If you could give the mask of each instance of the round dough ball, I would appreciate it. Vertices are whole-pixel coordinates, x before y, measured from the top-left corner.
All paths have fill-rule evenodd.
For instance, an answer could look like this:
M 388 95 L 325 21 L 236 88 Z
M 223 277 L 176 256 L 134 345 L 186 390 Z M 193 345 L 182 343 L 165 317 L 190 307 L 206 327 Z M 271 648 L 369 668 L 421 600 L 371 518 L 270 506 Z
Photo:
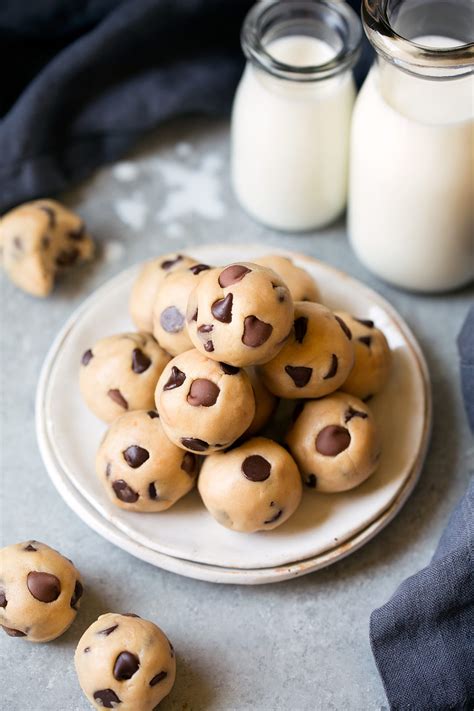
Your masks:
M 58 637 L 66 631 L 75 619 L 83 592 L 83 588 L 80 575 L 72 562 L 50 547 L 35 540 L 22 542 L 0 549 L 0 625 L 10 637 L 22 637 L 31 642 L 47 642 Z
M 96 458 L 96 471 L 112 502 L 123 509 L 144 512 L 156 512 L 166 510 L 193 488 L 198 470 L 198 460 L 196 455 L 190 452 L 185 452 L 170 441 L 165 434 L 156 410 L 144 411 L 140 410 L 126 413 L 114 421 L 101 443 Z
M 190 295 L 187 314 L 189 335 L 196 348 L 212 359 L 240 367 L 267 362 L 277 354 L 289 333 L 293 318 L 293 303 L 288 289 L 279 276 L 267 268 L 250 263 L 242 262 L 205 272 L 198 285 Z
M 85 632 L 78 643 L 75 654 L 75 666 L 80 685 L 88 700 L 95 709 L 109 708 L 124 711 L 152 711 L 170 692 L 175 682 L 176 670 L 176 661 L 173 646 L 160 628 L 151 622 L 131 613 L 127 614 L 107 613 L 99 617 Z
M 319 289 L 311 276 L 306 270 L 295 265 L 290 258 L 277 254 L 269 254 L 255 260 L 255 263 L 271 269 L 280 276 L 289 289 L 294 302 L 299 301 L 321 302 L 321 297 Z
M 157 343 L 151 334 L 138 332 L 119 334 L 104 338 L 96 342 L 91 349 L 86 350 L 82 357 L 80 371 L 80 390 L 89 409 L 98 417 L 106 422 L 111 422 L 127 410 L 150 409 L 154 408 L 154 392 L 158 379 L 170 357 Z
M 251 382 L 244 371 L 209 359 L 194 348 L 174 358 L 165 368 L 158 382 L 155 395 L 157 407 L 164 430 L 170 439 L 181 448 L 206 455 L 229 446 L 244 433 L 251 423 L 255 412 L 255 402 Z
M 250 367 L 245 370 L 248 375 L 253 389 L 255 401 L 255 412 L 254 417 L 248 429 L 245 433 L 246 436 L 254 436 L 264 428 L 274 414 L 278 404 L 278 398 L 269 391 L 263 383 L 255 367 Z
M 299 505 L 302 494 L 301 478 L 295 462 L 285 449 L 272 440 L 259 437 L 251 439 L 242 445 L 230 451 L 217 453 L 205 459 L 198 482 L 198 488 L 203 501 L 210 514 L 222 525 L 235 531 L 250 532 L 271 530 L 281 525 L 292 515 Z
M 146 262 L 141 269 L 132 288 L 129 304 L 129 309 L 131 317 L 138 330 L 152 333 L 153 325 L 153 304 L 159 287 L 165 276 L 175 271 L 192 265 L 196 261 L 186 255 L 173 253 L 158 257 Z
M 161 346 L 174 357 L 194 347 L 188 334 L 186 319 L 186 314 L 188 299 L 190 294 L 196 286 L 204 272 L 210 269 L 209 265 L 195 263 L 188 267 L 167 275 L 158 288 L 153 306 L 153 334 Z
M 344 392 L 338 392 L 319 400 L 307 402 L 287 435 L 286 440 L 303 476 L 304 481 L 308 487 L 323 493 L 340 492 L 352 489 L 367 479 L 376 470 L 381 452 L 374 420 L 369 407 L 358 399 Z
M 337 312 L 337 316 L 344 320 L 352 333 L 355 356 L 354 366 L 349 375 L 342 385 L 343 390 L 363 400 L 368 400 L 383 389 L 388 379 L 391 367 L 392 357 L 390 348 L 383 332 L 377 328 L 372 320 L 356 318 L 345 312 Z
M 347 378 L 353 366 L 354 358 L 354 350 L 349 331 L 343 322 L 339 319 L 327 308 L 319 304 L 307 302 L 296 302 L 295 307 L 294 323 L 290 336 L 279 353 L 274 359 L 260 367 L 259 371 L 267 388 L 276 395 L 285 398 L 319 398 L 337 390 Z

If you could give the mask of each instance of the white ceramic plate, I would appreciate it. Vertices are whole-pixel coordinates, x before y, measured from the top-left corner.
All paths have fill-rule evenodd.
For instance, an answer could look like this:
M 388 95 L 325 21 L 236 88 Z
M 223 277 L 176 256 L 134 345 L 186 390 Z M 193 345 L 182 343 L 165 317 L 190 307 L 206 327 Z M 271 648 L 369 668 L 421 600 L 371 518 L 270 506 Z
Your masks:
M 383 454 L 379 468 L 373 477 L 354 491 L 336 495 L 322 495 L 308 490 L 299 509 L 289 521 L 274 531 L 250 535 L 236 533 L 223 528 L 208 515 L 194 491 L 169 511 L 158 514 L 135 514 L 114 507 L 102 490 L 94 471 L 95 452 L 105 427 L 87 410 L 80 397 L 77 380 L 79 357 L 97 339 L 112 333 L 132 329 L 127 310 L 129 292 L 138 267 L 124 272 L 103 286 L 76 311 L 55 340 L 43 368 L 37 394 L 37 423 L 39 443 L 45 463 L 53 481 L 64 498 L 87 523 L 105 537 L 136 555 L 164 568 L 194 577 L 221 582 L 266 582 L 305 573 L 333 562 L 366 542 L 391 519 L 403 504 L 416 482 L 425 455 L 431 423 L 431 405 L 426 365 L 415 339 L 399 315 L 376 293 L 344 274 L 308 257 L 290 253 L 295 262 L 309 271 L 318 282 L 326 305 L 374 320 L 384 331 L 394 352 L 394 367 L 388 387 L 370 403 L 380 427 L 383 443 Z M 238 259 L 245 252 L 247 260 L 267 252 L 269 248 L 207 245 L 191 251 L 202 262 L 225 264 Z

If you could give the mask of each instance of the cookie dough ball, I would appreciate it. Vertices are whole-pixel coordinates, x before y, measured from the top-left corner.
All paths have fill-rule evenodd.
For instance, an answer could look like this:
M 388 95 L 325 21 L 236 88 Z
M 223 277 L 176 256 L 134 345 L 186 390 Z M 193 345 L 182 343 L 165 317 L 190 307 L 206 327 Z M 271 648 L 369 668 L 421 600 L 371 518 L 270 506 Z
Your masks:
M 278 398 L 269 391 L 263 383 L 255 367 L 248 367 L 246 371 L 251 383 L 254 394 L 255 402 L 255 414 L 250 426 L 244 435 L 252 436 L 261 431 L 269 421 L 275 412 L 278 404 Z
M 196 348 L 213 359 L 240 367 L 267 362 L 277 354 L 289 333 L 293 318 L 293 303 L 288 288 L 276 273 L 262 266 L 243 262 L 206 272 L 189 298 L 187 315 L 189 335 Z
M 343 320 L 351 331 L 355 355 L 355 359 L 353 368 L 342 386 L 343 390 L 363 400 L 368 400 L 383 389 L 388 379 L 392 360 L 390 347 L 382 331 L 375 327 L 374 321 L 367 319 L 359 319 L 345 312 L 337 312 L 337 316 Z
M 96 416 L 108 423 L 128 410 L 149 409 L 154 408 L 154 392 L 158 379 L 170 358 L 149 333 L 124 333 L 104 338 L 98 341 L 82 355 L 80 371 L 80 390 L 87 405 Z
M 196 261 L 184 254 L 171 253 L 149 261 L 144 264 L 137 277 L 132 289 L 129 305 L 129 309 L 131 317 L 138 330 L 152 332 L 153 326 L 153 319 L 152 315 L 153 307 L 157 291 L 165 276 L 177 270 L 189 267 Z
M 96 709 L 118 709 L 122 711 L 152 711 L 170 692 L 174 684 L 176 673 L 176 661 L 173 647 L 161 629 L 150 621 L 141 618 L 131 613 L 125 614 L 108 613 L 100 616 L 85 632 L 78 643 L 75 654 L 75 665 L 80 685 L 90 703 Z
M 51 200 L 38 200 L 21 205 L 7 213 L 0 222 L 0 244 L 3 254 L 3 265 L 8 276 L 21 290 L 38 297 L 45 297 L 52 291 L 56 273 L 92 258 L 94 251 L 94 246 L 81 218 L 73 212 L 58 202 Z
M 177 355 L 194 347 L 188 334 L 186 320 L 186 314 L 188 299 L 190 294 L 196 286 L 204 272 L 210 269 L 209 265 L 195 263 L 190 266 L 170 274 L 163 280 L 158 288 L 153 307 L 153 334 L 161 346 L 173 356 Z
M 287 286 L 290 292 L 294 302 L 299 301 L 321 302 L 321 297 L 319 289 L 311 276 L 306 270 L 295 265 L 290 258 L 276 254 L 269 254 L 255 260 L 255 263 L 271 269 L 279 275 Z
M 175 357 L 165 368 L 158 382 L 155 395 L 157 407 L 164 430 L 170 439 L 181 448 L 194 452 L 205 454 L 228 447 L 250 427 L 255 411 L 255 402 L 251 383 L 245 371 L 209 359 L 194 349 Z
M 32 642 L 47 642 L 58 637 L 66 631 L 75 619 L 83 591 L 80 575 L 72 562 L 50 547 L 35 540 L 11 545 L 0 550 L 0 625 L 10 637 L 21 637 Z
M 301 478 L 294 460 L 283 447 L 271 440 L 263 438 L 253 438 L 234 450 L 213 454 L 204 461 L 198 483 L 198 488 L 203 501 L 210 514 L 222 525 L 235 531 L 252 532 L 276 528 L 286 521 L 298 507 L 302 494 Z
M 259 371 L 267 388 L 276 395 L 285 398 L 319 398 L 337 390 L 347 378 L 352 368 L 354 360 L 354 351 L 350 332 L 345 323 L 325 307 L 319 304 L 307 302 L 296 302 L 295 307 L 294 323 L 290 336 L 276 357 L 269 362 L 260 367 Z
M 367 405 L 358 399 L 346 393 L 338 392 L 320 400 L 307 402 L 287 435 L 286 441 L 300 469 L 304 481 L 308 487 L 327 493 L 350 490 L 365 481 L 376 469 L 380 455 L 380 448 L 374 419 Z
M 107 432 L 98 450 L 96 460 L 96 471 L 112 502 L 123 509 L 144 512 L 157 512 L 166 510 L 193 488 L 198 470 L 198 463 L 196 455 L 190 452 L 185 452 L 170 441 L 164 432 L 157 411 L 152 410 L 129 412 L 116 419 Z

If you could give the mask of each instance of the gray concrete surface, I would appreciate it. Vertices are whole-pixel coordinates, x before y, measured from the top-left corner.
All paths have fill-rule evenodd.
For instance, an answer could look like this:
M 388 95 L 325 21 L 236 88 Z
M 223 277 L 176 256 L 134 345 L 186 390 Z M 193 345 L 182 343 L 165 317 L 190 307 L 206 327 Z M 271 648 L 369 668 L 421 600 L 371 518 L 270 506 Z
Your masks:
M 179 671 L 174 691 L 160 709 L 189 711 L 214 710 L 370 711 L 388 706 L 369 646 L 368 625 L 370 610 L 386 601 L 400 582 L 428 562 L 454 504 L 466 488 L 472 445 L 463 411 L 458 382 L 458 362 L 455 340 L 473 294 L 472 289 L 441 297 L 411 296 L 379 283 L 358 264 L 348 246 L 342 222 L 322 232 L 296 237 L 278 234 L 255 224 L 238 209 L 228 187 L 227 125 L 189 119 L 164 128 L 121 165 L 104 169 L 66 198 L 86 219 L 102 248 L 99 259 L 62 281 L 49 301 L 39 301 L 24 295 L 2 277 L 2 346 L 1 350 L 2 456 L 1 525 L 3 545 L 30 538 L 42 540 L 71 556 L 83 573 L 87 590 L 77 621 L 61 639 L 43 646 L 1 636 L 2 711 L 85 711 L 89 707 L 78 685 L 73 666 L 73 652 L 79 636 L 98 615 L 109 610 L 130 610 L 160 622 L 176 646 Z M 352 556 L 327 569 L 294 581 L 260 587 L 227 587 L 198 582 L 156 569 L 119 550 L 87 528 L 68 508 L 49 481 L 39 455 L 34 430 L 35 389 L 40 367 L 53 337 L 74 308 L 100 284 L 133 262 L 189 245 L 236 240 L 288 247 L 312 254 L 364 280 L 389 299 L 413 328 L 427 357 L 432 376 L 435 416 L 432 444 L 419 485 L 401 513 L 379 536 Z

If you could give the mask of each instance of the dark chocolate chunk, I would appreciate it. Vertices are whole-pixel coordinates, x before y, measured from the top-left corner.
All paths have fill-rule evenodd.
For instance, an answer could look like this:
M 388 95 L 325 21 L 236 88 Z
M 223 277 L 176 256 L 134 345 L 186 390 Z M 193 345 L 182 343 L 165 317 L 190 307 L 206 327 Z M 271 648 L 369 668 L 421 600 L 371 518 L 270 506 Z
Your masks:
M 116 624 L 112 626 L 99 631 L 96 633 L 97 635 L 108 636 L 118 628 L 118 624 Z
M 338 368 L 338 359 L 336 355 L 332 353 L 331 360 L 331 364 L 329 369 L 325 376 L 323 376 L 323 380 L 329 379 L 335 376 L 337 372 Z
M 337 425 L 328 425 L 321 430 L 317 436 L 315 444 L 317 450 L 320 454 L 333 457 L 336 456 L 349 447 L 351 440 L 351 436 L 348 430 L 344 427 Z
M 207 352 L 213 352 L 214 350 L 214 346 L 212 340 L 209 340 L 204 343 L 204 350 Z
M 270 524 L 278 520 L 281 516 L 283 512 L 283 509 L 279 509 L 272 517 L 264 521 L 264 524 Z
M 124 458 L 126 462 L 130 467 L 135 469 L 139 467 L 145 462 L 149 459 L 150 455 L 148 450 L 138 445 L 130 445 L 127 449 L 122 452 Z
M 370 348 L 372 340 L 372 337 L 370 336 L 361 336 L 363 337 L 359 337 L 357 340 L 362 343 L 369 348 Z
M 184 471 L 191 476 L 195 473 L 197 464 L 196 456 L 190 452 L 186 452 L 183 457 L 180 468 Z
M 27 581 L 27 586 L 29 591 L 34 598 L 42 602 L 47 603 L 55 601 L 59 596 L 61 592 L 61 586 L 60 581 L 55 575 L 47 573 L 35 571 L 28 572 Z
M 84 239 L 85 235 L 85 225 L 86 224 L 82 223 L 75 229 L 71 230 L 67 233 L 68 238 L 74 241 L 81 241 Z
M 213 329 L 213 325 L 209 324 L 202 324 L 202 325 L 198 327 L 197 331 L 200 333 L 206 333 L 204 334 L 211 332 Z
M 308 488 L 316 488 L 317 484 L 317 476 L 312 473 L 311 473 L 306 476 L 305 483 Z
M 212 304 L 211 308 L 211 312 L 214 317 L 219 321 L 223 323 L 230 323 L 232 320 L 233 293 L 228 293 L 225 298 L 217 300 Z
M 55 227 L 56 223 L 56 214 L 54 209 L 49 206 L 45 206 L 41 205 L 39 209 L 46 213 L 49 219 L 49 226 L 51 227 Z
M 209 445 L 208 443 L 200 439 L 196 438 L 181 438 L 181 443 L 186 447 L 194 451 L 200 452 L 204 451 L 208 449 Z
M 193 381 L 190 388 L 187 398 L 188 403 L 193 406 L 199 406 L 208 407 L 213 406 L 216 402 L 220 392 L 220 388 L 213 382 L 207 379 L 200 378 Z
M 270 476 L 271 470 L 271 466 L 270 462 L 260 455 L 250 455 L 243 461 L 241 469 L 245 477 L 251 481 L 256 482 L 261 482 L 266 480 Z
M 264 344 L 271 336 L 273 329 L 272 325 L 260 320 L 255 315 L 250 315 L 245 318 L 244 323 L 244 331 L 242 337 L 242 342 L 249 347 L 255 348 Z
M 8 636 L 15 637 L 23 637 L 28 636 L 23 632 L 17 629 L 11 628 L 8 627 L 4 625 L 0 625 L 6 633 Z
M 308 318 L 303 316 L 296 318 L 294 322 L 294 327 L 295 339 L 298 343 L 302 343 L 307 332 Z
M 160 264 L 161 268 L 166 271 L 173 267 L 175 265 L 183 259 L 182 255 L 178 254 L 175 259 L 167 260 L 166 260 Z
M 355 409 L 350 406 L 349 407 L 345 414 L 344 423 L 348 423 L 352 418 L 357 417 L 364 419 L 368 418 L 368 414 L 364 412 Z
M 227 267 L 220 273 L 218 280 L 219 285 L 223 288 L 227 287 L 242 280 L 251 270 L 244 266 L 239 264 L 235 264 Z
M 355 321 L 356 321 L 365 326 L 368 328 L 374 328 L 374 324 L 375 325 L 373 320 L 365 319 L 361 319 L 354 317 L 353 317 Z
M 93 357 L 93 354 L 91 349 L 87 349 L 83 354 L 81 360 L 82 365 L 87 366 L 90 361 Z
M 122 651 L 116 658 L 113 669 L 113 676 L 118 681 L 122 681 L 130 679 L 138 670 L 140 666 L 139 658 L 134 654 L 127 651 Z
M 230 375 L 234 375 L 239 373 L 240 372 L 240 368 L 238 367 L 232 366 L 222 362 L 220 362 L 221 369 L 222 369 L 225 374 Z
M 335 318 L 339 324 L 341 328 L 349 340 L 353 339 L 352 338 L 352 332 L 344 321 L 343 319 L 336 315 L 335 314 Z
M 210 266 L 205 264 L 199 264 L 192 266 L 188 269 L 195 275 L 199 274 L 203 271 L 211 269 L 210 268 Z
M 149 484 L 148 489 L 149 498 L 152 500 L 156 500 L 158 497 L 155 484 L 154 482 L 153 482 Z
M 84 648 L 83 653 L 87 653 L 91 651 L 89 650 L 92 649 L 88 646 Z
M 109 688 L 106 689 L 98 690 L 94 692 L 93 696 L 94 700 L 105 708 L 115 708 L 117 704 L 121 704 L 121 700 L 113 690 Z
M 138 493 L 133 490 L 124 480 L 117 480 L 112 483 L 112 487 L 118 499 L 126 503 L 133 503 L 137 501 L 139 497 Z
M 25 551 L 36 552 L 37 550 L 38 549 L 31 544 L 33 543 L 29 543 L 24 549 Z M 34 542 L 36 542 L 35 540 Z
M 75 584 L 75 586 L 73 594 L 70 601 L 70 607 L 77 610 L 76 606 L 78 602 L 81 598 L 83 594 L 84 591 L 83 586 L 79 580 L 77 580 Z
M 6 608 L 8 603 L 6 596 L 6 594 L 4 590 L 0 590 L 0 607 L 2 608 Z
M 163 680 L 167 677 L 167 672 L 165 671 L 161 671 L 153 677 L 149 684 L 152 688 L 154 686 Z
M 57 256 L 55 261 L 58 267 L 68 267 L 74 265 L 77 261 L 80 254 L 78 248 L 73 248 L 66 250 L 62 250 Z
M 196 308 L 190 319 L 188 316 L 188 320 L 192 322 L 193 321 L 197 321 L 198 317 L 198 309 Z
M 110 389 L 107 394 L 109 398 L 110 398 L 117 404 L 124 409 L 128 409 L 128 402 L 123 396 L 119 389 Z
M 150 358 L 139 348 L 135 348 L 132 352 L 132 369 L 136 374 L 140 374 L 146 371 L 150 366 L 152 362 Z
M 159 418 L 159 413 L 155 410 L 149 410 L 147 413 L 150 418 L 152 419 Z
M 163 387 L 164 391 L 170 390 L 181 386 L 184 382 L 186 378 L 185 373 L 180 370 L 175 366 L 172 366 L 171 373 L 169 379 Z
M 170 306 L 163 310 L 160 316 L 160 323 L 164 331 L 171 333 L 178 333 L 183 330 L 185 323 L 185 317 L 176 306 Z
M 295 366 L 286 365 L 285 368 L 285 372 L 290 376 L 294 383 L 296 387 L 301 388 L 307 385 L 312 375 L 313 369 L 308 367 L 302 366 Z

